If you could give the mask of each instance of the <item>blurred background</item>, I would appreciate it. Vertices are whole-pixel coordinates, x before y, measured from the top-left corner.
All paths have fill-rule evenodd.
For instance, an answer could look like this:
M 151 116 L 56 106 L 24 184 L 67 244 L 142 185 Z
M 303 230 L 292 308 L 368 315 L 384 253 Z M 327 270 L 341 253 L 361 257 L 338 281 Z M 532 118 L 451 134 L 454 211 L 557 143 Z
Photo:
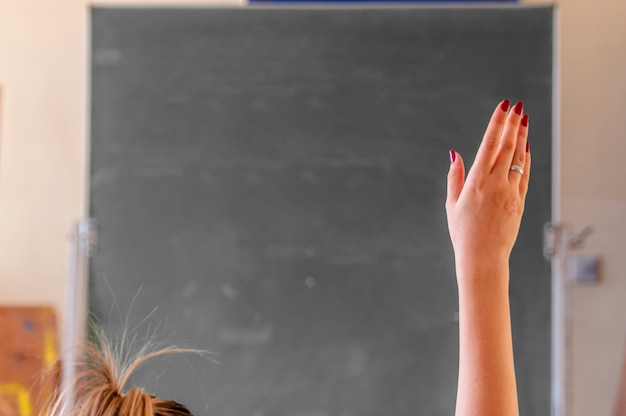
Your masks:
M 87 141 L 88 7 L 91 3 L 81 0 L 31 1 L 0 0 L 0 212 L 0 303 L 4 305 L 50 305 L 60 319 L 63 309 L 68 253 L 67 235 L 72 222 L 87 215 L 87 176 L 86 169 Z M 572 383 L 572 416 L 613 415 L 623 364 L 626 333 L 626 248 L 626 184 L 621 170 L 626 141 L 622 112 L 626 105 L 626 29 L 623 23 L 626 5 L 618 0 L 608 0 L 601 3 L 581 0 L 561 0 L 558 5 L 560 20 L 560 98 L 560 136 L 557 140 L 556 190 L 556 218 L 576 229 L 592 226 L 593 231 L 581 252 L 601 256 L 603 263 L 601 284 L 585 287 L 575 287 L 570 311 L 573 325 L 570 343 L 573 356 Z M 185 1 L 185 4 L 243 6 L 240 2 Z M 99 1 L 96 5 L 123 5 L 123 1 Z M 544 4 L 537 1 L 525 0 L 520 4 Z M 150 1 L 150 5 L 170 3 Z

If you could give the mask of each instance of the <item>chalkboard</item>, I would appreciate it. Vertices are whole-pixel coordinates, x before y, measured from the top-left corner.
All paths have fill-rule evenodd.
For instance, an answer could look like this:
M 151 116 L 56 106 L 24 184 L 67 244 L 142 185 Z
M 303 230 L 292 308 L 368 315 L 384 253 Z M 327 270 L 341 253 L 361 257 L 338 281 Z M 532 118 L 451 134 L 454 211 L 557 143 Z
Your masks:
M 187 404 L 195 414 L 230 416 L 364 416 L 453 415 L 458 364 L 458 314 L 452 250 L 447 235 L 444 207 L 449 148 L 462 152 L 469 167 L 493 107 L 502 99 L 525 100 L 532 128 L 533 176 L 522 230 L 512 261 L 511 302 L 521 415 L 548 415 L 550 391 L 550 265 L 542 258 L 542 228 L 551 216 L 551 141 L 553 69 L 553 10 L 549 7 L 302 7 L 171 9 L 96 8 L 92 10 L 90 214 L 98 223 L 98 246 L 90 267 L 90 309 L 112 333 L 140 322 L 170 336 L 166 341 L 214 350 L 219 365 L 193 360 L 159 362 L 146 370 L 148 389 Z M 117 307 L 128 320 L 115 318 Z

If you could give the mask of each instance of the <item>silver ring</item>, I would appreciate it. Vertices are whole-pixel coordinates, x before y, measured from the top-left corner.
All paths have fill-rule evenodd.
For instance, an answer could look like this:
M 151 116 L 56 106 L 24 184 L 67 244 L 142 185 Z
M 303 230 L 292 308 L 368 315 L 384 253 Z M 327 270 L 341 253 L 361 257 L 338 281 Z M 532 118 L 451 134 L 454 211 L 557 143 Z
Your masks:
M 510 170 L 514 171 L 522 175 L 524 174 L 524 170 L 522 166 L 514 164 L 512 164 L 510 168 Z

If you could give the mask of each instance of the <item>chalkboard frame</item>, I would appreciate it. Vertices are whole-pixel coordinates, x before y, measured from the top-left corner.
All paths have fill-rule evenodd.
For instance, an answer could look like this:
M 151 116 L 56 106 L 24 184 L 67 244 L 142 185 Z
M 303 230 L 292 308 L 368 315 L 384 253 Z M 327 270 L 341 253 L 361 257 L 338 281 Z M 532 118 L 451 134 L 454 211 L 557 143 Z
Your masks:
M 95 175 L 92 170 L 92 182 L 92 184 L 94 180 L 101 180 L 102 176 L 97 177 L 93 175 Z M 465 154 L 468 154 L 469 150 L 473 147 L 471 146 L 465 145 Z M 514 316 L 516 312 L 515 309 L 517 307 L 521 307 L 518 305 L 513 305 L 514 311 Z M 480 7 L 481 10 L 489 10 L 489 8 L 487 7 Z M 97 214 L 92 216 L 96 218 L 97 221 L 99 219 L 99 215 Z M 99 278 L 96 276 L 92 276 L 92 280 Z M 124 305 L 122 301 L 122 308 L 128 306 L 128 304 Z M 552 124 L 551 119 L 549 123 L 545 123 L 546 125 L 550 125 Z M 132 13 L 132 9 L 127 9 L 124 11 L 131 11 Z M 113 57 L 109 56 L 109 59 L 115 59 L 115 57 Z M 98 121 L 96 116 L 92 118 L 97 121 Z M 525 414 L 535 414 L 531 412 Z M 280 9 L 280 8 L 276 7 L 275 10 Z M 346 9 L 341 7 L 337 9 Z M 99 59 L 103 59 L 101 55 Z M 537 146 L 533 146 L 533 150 L 535 147 L 539 147 Z M 399 5 L 398 9 L 402 8 Z M 103 249 L 106 249 L 106 246 L 104 246 Z M 106 56 L 103 58 L 106 60 Z M 92 213 L 95 213 L 93 210 Z M 96 56 L 96 60 L 98 59 Z M 92 271 L 94 270 L 92 267 Z M 454 8 L 456 7 L 451 7 Z M 533 120 L 534 122 L 534 117 Z M 97 259 L 96 262 L 97 264 Z M 536 413 L 539 414 L 541 413 Z

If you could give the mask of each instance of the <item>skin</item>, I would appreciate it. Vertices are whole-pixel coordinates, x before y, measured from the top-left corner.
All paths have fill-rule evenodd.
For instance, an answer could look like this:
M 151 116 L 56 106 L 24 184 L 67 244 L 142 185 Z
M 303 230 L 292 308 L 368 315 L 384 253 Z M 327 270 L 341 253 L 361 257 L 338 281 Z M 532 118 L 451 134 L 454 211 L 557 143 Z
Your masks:
M 530 165 L 530 154 L 527 150 L 528 127 L 522 122 L 523 115 L 508 109 L 508 100 L 498 104 L 492 116 L 473 164 L 467 176 L 461 155 L 454 153 L 456 159 L 451 163 L 448 178 L 446 208 L 449 230 L 455 254 L 455 263 L 459 295 L 460 354 L 456 412 L 456 416 L 514 416 L 519 414 L 513 356 L 509 300 L 509 257 L 519 231 L 529 181 Z M 524 166 L 524 175 L 509 169 L 512 164 Z M 522 106 L 518 104 L 517 111 L 522 114 Z

